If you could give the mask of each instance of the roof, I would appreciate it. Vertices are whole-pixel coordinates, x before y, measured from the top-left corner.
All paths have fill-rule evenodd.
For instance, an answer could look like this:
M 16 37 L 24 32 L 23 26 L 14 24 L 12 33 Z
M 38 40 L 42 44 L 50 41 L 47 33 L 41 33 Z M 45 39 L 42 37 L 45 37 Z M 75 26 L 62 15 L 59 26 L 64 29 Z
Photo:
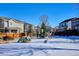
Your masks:
M 7 21 L 8 20 L 13 20 L 13 21 L 25 24 L 31 25 L 34 26 L 32 24 L 24 22 L 25 21 L 22 21 L 12 18 L 1 16 L 0 15 L 0 19 Z
M 67 22 L 72 20 L 73 18 L 65 20 L 62 22 L 61 23 Z
M 0 17 L 0 19 L 4 20 L 2 21 L 7 21 L 11 19 L 12 18 L 2 17 L 4 16 Z
M 15 22 L 23 23 L 25 22 L 15 19 L 11 19 Z
M 79 18 L 71 18 L 66 20 L 65 20 L 60 23 L 62 23 L 74 20 L 79 20 Z

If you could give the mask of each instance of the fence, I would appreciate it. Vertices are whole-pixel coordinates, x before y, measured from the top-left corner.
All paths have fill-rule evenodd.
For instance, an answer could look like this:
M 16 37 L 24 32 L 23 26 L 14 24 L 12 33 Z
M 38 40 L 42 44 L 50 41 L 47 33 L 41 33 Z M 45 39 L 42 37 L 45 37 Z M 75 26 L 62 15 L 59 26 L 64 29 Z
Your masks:
M 20 33 L 0 33 L 0 38 L 3 37 L 8 36 L 6 37 L 14 38 L 18 38 L 20 35 Z M 32 34 L 33 33 L 29 33 L 28 37 L 29 35 L 31 38 Z M 27 36 L 27 34 L 24 35 Z
M 18 33 L 0 33 L 0 37 L 4 37 L 7 36 L 13 38 L 18 38 L 20 34 Z

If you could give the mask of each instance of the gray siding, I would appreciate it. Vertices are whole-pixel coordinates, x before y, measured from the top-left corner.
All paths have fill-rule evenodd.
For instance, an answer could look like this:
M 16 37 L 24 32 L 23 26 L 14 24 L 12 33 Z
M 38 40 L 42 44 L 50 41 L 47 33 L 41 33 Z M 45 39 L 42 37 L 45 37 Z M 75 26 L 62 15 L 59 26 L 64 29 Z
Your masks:
M 4 22 L 1 18 L 0 21 L 0 28 L 4 28 Z

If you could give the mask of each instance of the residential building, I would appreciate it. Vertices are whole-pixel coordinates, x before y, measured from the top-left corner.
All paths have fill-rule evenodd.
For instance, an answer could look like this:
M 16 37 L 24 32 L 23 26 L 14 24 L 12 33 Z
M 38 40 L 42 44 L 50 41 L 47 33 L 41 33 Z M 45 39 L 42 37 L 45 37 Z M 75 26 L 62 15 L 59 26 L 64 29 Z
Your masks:
M 20 33 L 24 32 L 24 23 L 15 19 L 4 17 L 0 17 L 0 32 L 6 32 L 13 33 L 11 32 L 16 33 Z
M 6 32 L 6 30 L 7 32 L 6 27 L 9 27 L 9 18 L 4 17 L 0 17 L 0 32 Z
M 59 26 L 55 26 L 57 27 L 52 28 L 52 32 L 59 32 L 60 29 Z
M 9 21 L 9 25 L 8 29 L 10 32 L 19 33 L 23 33 L 24 31 L 24 23 L 21 21 L 14 19 L 10 19 Z
M 26 23 L 24 23 L 24 33 L 27 33 L 28 32 L 30 28 L 28 27 L 32 24 Z
M 67 20 L 66 20 L 60 23 L 59 25 L 60 31 L 69 30 L 78 30 L 79 32 L 79 18 L 72 18 Z

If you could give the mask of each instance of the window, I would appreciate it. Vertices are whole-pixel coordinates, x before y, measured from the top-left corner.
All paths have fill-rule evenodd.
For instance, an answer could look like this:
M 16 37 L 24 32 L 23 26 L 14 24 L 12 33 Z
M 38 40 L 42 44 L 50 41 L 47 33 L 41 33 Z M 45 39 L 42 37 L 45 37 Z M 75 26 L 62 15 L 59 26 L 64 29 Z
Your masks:
M 12 25 L 12 22 L 10 22 L 10 25 Z
M 16 33 L 17 33 L 17 30 L 11 30 L 11 32 Z
M 76 30 L 79 28 L 75 27 Z

